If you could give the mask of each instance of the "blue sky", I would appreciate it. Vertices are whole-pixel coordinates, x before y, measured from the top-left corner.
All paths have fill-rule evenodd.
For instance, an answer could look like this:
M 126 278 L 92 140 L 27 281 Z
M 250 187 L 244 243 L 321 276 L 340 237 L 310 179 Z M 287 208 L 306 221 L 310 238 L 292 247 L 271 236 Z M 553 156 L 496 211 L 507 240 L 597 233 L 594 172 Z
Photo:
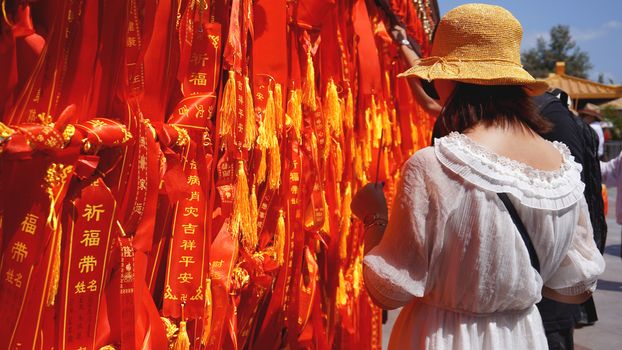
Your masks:
M 622 85 L 622 1 L 618 0 L 490 0 L 469 1 L 454 0 L 438 0 L 441 15 L 453 8 L 462 4 L 476 2 L 499 5 L 511 11 L 522 24 L 524 32 L 522 50 L 534 47 L 538 37 L 542 36 L 547 40 L 549 29 L 553 26 L 559 24 L 568 25 L 571 31 L 571 35 L 581 49 L 588 52 L 593 67 L 589 74 L 591 79 L 596 80 L 600 72 L 605 75 L 605 80 L 612 79 L 615 84 Z

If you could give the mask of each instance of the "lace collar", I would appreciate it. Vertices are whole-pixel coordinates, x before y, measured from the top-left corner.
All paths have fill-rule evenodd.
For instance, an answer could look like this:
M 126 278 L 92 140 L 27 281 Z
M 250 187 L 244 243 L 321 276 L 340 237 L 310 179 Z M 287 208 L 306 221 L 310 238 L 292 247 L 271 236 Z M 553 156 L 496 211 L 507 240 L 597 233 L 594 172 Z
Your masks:
M 526 164 L 495 154 L 462 134 L 453 132 L 447 136 L 435 140 L 435 154 L 438 160 L 446 167 L 467 181 L 481 188 L 494 192 L 503 192 L 510 193 L 519 199 L 522 204 L 530 207 L 551 210 L 564 209 L 576 203 L 583 195 L 584 185 L 580 179 L 581 165 L 575 162 L 567 146 L 559 142 L 552 142 L 553 146 L 559 151 L 563 158 L 562 166 L 558 169 L 551 171 L 536 169 Z

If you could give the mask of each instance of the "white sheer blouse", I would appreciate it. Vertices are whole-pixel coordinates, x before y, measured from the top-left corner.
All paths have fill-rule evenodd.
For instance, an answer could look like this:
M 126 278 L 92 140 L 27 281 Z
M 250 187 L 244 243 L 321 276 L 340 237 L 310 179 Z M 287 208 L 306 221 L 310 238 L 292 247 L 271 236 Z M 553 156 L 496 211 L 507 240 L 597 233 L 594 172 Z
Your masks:
M 556 171 L 542 171 L 492 153 L 461 134 L 454 133 L 435 141 L 435 148 L 429 147 L 416 153 L 404 164 L 388 227 L 380 243 L 366 255 L 364 273 L 367 289 L 376 299 L 389 306 L 400 307 L 412 302 L 464 316 L 458 323 L 463 324 L 470 317 L 480 317 L 474 322 L 490 329 L 489 321 L 480 316 L 494 317 L 525 312 L 531 316 L 521 318 L 531 323 L 541 322 L 538 315 L 533 315 L 534 305 L 540 300 L 543 284 L 565 295 L 575 295 L 595 288 L 597 276 L 604 271 L 604 261 L 594 244 L 588 210 L 583 195 L 584 184 L 580 180 L 581 165 L 575 163 L 566 146 L 560 143 L 552 143 L 563 156 L 563 165 Z M 508 193 L 534 244 L 541 266 L 540 274 L 532 268 L 526 247 L 506 208 L 497 196 L 498 191 Z M 451 329 L 441 329 L 445 335 L 431 334 L 427 323 L 424 328 L 399 331 L 410 333 L 409 337 L 427 337 L 427 348 L 433 338 L 448 346 L 432 346 L 439 348 L 462 348 L 460 344 L 448 343 L 445 336 L 453 334 Z M 522 325 L 538 333 L 538 342 L 523 345 L 540 347 L 543 337 L 537 325 Z M 509 333 L 510 338 L 525 336 L 525 329 L 517 334 Z M 437 315 L 444 328 L 460 325 L 444 324 L 443 317 Z M 463 346 L 479 346 L 470 339 Z M 513 339 L 493 344 L 499 346 Z M 418 327 L 415 322 L 407 328 Z

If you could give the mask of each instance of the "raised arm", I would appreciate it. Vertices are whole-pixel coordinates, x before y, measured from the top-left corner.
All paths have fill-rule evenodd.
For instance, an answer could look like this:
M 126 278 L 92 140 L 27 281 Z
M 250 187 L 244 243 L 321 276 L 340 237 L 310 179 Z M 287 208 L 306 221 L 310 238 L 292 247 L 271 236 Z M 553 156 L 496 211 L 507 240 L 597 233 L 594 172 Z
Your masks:
M 408 77 L 408 82 L 418 103 L 429 113 L 436 117 L 440 114 L 442 107 L 438 102 L 427 94 L 423 88 L 420 80 L 415 77 Z M 417 60 L 421 58 L 419 57 L 406 38 L 406 31 L 400 26 L 394 26 L 391 32 L 394 39 L 400 47 L 400 53 L 410 67 Z

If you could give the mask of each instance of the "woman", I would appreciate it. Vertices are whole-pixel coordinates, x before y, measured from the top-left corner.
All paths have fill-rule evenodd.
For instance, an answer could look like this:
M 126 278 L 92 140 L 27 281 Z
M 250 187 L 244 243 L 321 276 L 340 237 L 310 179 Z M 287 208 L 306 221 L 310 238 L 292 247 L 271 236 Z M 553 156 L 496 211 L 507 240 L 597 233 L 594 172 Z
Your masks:
M 447 13 L 440 22 L 435 36 L 431 57 L 419 61 L 401 76 L 416 76 L 433 81 L 442 103 L 441 124 L 450 135 L 436 140 L 435 145 L 417 152 L 403 166 L 391 217 L 387 225 L 387 206 L 381 189 L 371 183 L 358 192 L 352 203 L 353 212 L 365 222 L 365 283 L 369 294 L 379 306 L 389 309 L 404 307 L 395 323 L 389 346 L 393 349 L 547 349 L 547 344 L 540 316 L 534 304 L 544 296 L 567 303 L 580 303 L 592 294 L 598 276 L 604 269 L 604 262 L 594 243 L 578 165 L 563 144 L 546 141 L 537 135 L 551 126 L 533 110 L 528 96 L 543 93 L 547 84 L 534 80 L 520 65 L 521 25 L 510 12 L 498 6 L 471 4 L 458 7 Z M 529 251 L 498 193 L 507 193 L 531 240 L 540 263 L 539 272 L 530 264 Z

